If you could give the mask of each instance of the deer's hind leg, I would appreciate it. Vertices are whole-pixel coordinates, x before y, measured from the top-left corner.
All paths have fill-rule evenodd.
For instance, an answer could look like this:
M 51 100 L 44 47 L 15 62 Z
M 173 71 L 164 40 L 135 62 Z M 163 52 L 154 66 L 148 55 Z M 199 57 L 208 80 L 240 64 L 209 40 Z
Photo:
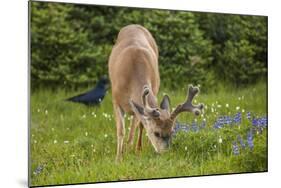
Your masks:
M 136 147 L 136 150 L 137 152 L 141 150 L 142 148 L 142 137 L 143 127 L 142 123 L 139 123 L 139 126 L 138 139 Z

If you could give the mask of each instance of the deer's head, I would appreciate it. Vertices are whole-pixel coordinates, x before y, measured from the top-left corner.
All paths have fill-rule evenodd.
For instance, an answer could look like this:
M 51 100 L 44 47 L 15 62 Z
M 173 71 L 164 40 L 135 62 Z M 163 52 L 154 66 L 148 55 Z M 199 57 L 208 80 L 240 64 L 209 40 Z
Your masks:
M 159 108 L 153 108 L 149 106 L 148 101 L 148 96 L 151 92 L 148 86 L 144 87 L 142 95 L 142 99 L 143 105 L 138 104 L 131 100 L 130 99 L 130 104 L 133 111 L 137 117 L 141 122 L 146 130 L 148 137 L 154 148 L 157 153 L 160 153 L 170 148 L 171 142 L 171 138 L 175 124 L 175 120 L 180 113 L 185 111 L 193 113 L 196 115 L 200 114 L 203 108 L 203 104 L 195 105 L 192 104 L 192 100 L 199 91 L 199 87 L 193 87 L 191 84 L 188 89 L 187 97 L 184 103 L 177 106 L 174 111 L 170 112 L 170 100 L 167 94 L 164 96 Z

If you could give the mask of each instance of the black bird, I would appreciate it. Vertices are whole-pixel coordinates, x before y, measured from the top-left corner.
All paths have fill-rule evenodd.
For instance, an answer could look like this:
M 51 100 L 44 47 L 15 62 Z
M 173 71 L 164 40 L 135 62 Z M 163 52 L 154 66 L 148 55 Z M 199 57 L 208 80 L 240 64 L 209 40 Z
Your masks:
M 98 105 L 102 101 L 106 94 L 106 92 L 108 88 L 109 81 L 104 75 L 98 82 L 95 88 L 89 91 L 79 95 L 66 99 L 67 101 L 76 102 L 84 104 L 88 106 L 93 106 Z

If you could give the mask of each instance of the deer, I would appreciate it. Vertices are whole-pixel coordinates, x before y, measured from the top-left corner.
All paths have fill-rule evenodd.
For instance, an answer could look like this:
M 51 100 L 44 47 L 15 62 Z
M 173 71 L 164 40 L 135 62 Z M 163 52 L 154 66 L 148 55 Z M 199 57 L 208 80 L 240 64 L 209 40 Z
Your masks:
M 139 128 L 136 149 L 137 151 L 141 151 L 142 145 L 142 137 L 143 129 L 145 129 L 148 138 L 156 153 L 162 153 L 170 148 L 172 135 L 177 116 L 183 112 L 190 112 L 198 116 L 203 111 L 203 104 L 193 105 L 192 101 L 199 91 L 198 87 L 189 86 L 186 101 L 178 105 L 171 113 L 170 108 L 170 99 L 168 95 L 164 95 L 159 107 L 157 100 L 157 96 L 160 85 L 160 79 L 158 65 L 158 58 L 159 54 L 156 42 L 151 33 L 145 27 L 134 24 L 123 27 L 119 32 L 117 38 L 110 55 L 108 63 L 109 75 L 112 91 L 112 100 L 116 127 L 117 143 L 117 148 L 116 161 L 120 161 L 124 150 L 125 124 L 124 117 L 126 113 L 131 116 L 130 128 L 127 143 L 129 146 L 133 146 L 134 137 L 136 128 Z

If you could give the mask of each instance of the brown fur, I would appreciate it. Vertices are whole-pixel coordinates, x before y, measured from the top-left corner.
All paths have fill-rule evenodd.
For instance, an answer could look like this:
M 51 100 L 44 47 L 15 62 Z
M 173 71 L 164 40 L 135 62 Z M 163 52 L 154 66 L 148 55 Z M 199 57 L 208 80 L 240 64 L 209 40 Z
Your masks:
M 148 137 L 157 153 L 168 149 L 170 145 L 170 139 L 172 132 L 175 119 L 179 112 L 188 111 L 198 108 L 189 104 L 196 93 L 193 92 L 188 103 L 188 109 L 181 108 L 187 105 L 180 105 L 177 107 L 177 111 L 172 113 L 172 119 L 169 109 L 169 97 L 165 96 L 160 106 L 162 108 L 158 108 L 157 99 L 156 97 L 159 89 L 160 83 L 158 64 L 158 49 L 155 40 L 147 29 L 139 25 L 128 25 L 119 32 L 117 40 L 112 50 L 109 60 L 109 73 L 112 89 L 112 95 L 115 117 L 117 133 L 117 160 L 120 160 L 123 150 L 123 142 L 125 134 L 125 130 L 124 117 L 125 113 L 133 115 L 128 141 L 129 145 L 132 145 L 136 127 L 139 127 L 137 149 L 141 150 L 143 128 L 146 130 Z
M 128 99 L 132 98 L 131 99 L 140 104 L 141 104 L 141 96 L 144 85 L 149 85 L 155 97 L 157 94 L 159 89 L 160 83 L 158 68 L 158 50 L 155 41 L 150 33 L 144 27 L 137 25 L 130 25 L 121 29 L 118 35 L 117 41 L 115 45 L 112 50 L 109 60 L 109 73 L 111 81 L 112 89 L 112 95 L 115 104 L 119 106 L 123 110 L 131 114 L 133 113 L 129 105 Z M 156 105 L 156 98 L 151 96 L 150 101 L 151 105 Z
M 153 95 L 150 95 L 149 103 L 153 106 L 156 106 L 156 96 L 158 92 L 160 84 L 160 81 L 158 69 L 158 49 L 154 39 L 148 30 L 141 26 L 137 25 L 128 25 L 120 30 L 116 43 L 112 50 L 109 60 L 109 73 L 112 89 L 112 95 L 115 114 L 118 141 L 117 152 L 117 158 L 119 158 L 123 149 L 123 138 L 125 134 L 125 129 L 123 117 L 125 111 L 130 114 L 134 114 L 129 104 L 129 98 L 141 104 L 141 96 L 144 85 L 149 85 L 152 89 Z M 128 141 L 132 146 L 135 129 L 138 125 L 140 121 L 134 116 L 132 120 L 130 133 Z M 140 125 L 140 133 L 138 137 L 138 143 L 137 148 L 141 149 L 142 127 Z

